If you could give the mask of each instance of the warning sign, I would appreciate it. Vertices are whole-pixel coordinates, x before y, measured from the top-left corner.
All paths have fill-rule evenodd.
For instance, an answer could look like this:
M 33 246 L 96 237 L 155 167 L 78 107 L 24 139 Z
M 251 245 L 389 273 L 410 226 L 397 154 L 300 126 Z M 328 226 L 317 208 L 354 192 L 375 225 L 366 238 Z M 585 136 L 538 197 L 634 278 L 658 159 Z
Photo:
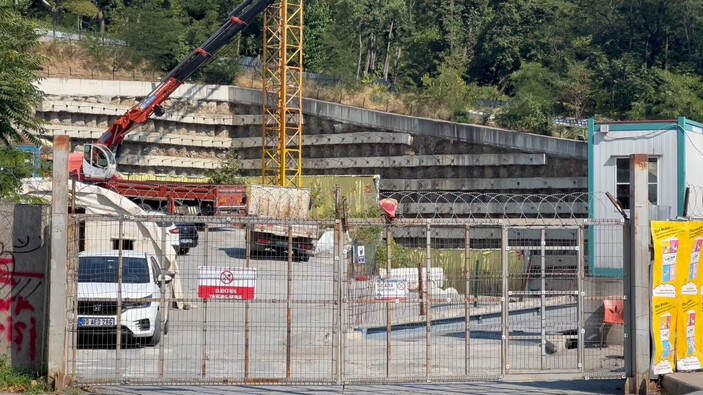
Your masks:
M 229 268 L 202 266 L 198 268 L 198 297 L 205 299 L 223 299 L 252 300 L 255 296 L 256 274 L 256 269 L 250 268 Z
M 406 280 L 390 279 L 380 279 L 376 281 L 375 290 L 375 300 L 402 300 L 407 299 L 408 295 L 407 284 Z

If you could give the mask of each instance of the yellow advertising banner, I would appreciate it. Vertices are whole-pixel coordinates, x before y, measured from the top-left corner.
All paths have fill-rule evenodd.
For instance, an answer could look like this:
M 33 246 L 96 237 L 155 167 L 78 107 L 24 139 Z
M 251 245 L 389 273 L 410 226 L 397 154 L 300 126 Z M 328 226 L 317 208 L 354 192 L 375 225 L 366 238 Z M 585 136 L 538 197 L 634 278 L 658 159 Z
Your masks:
M 703 245 L 703 222 L 697 221 L 688 222 L 688 244 L 690 249 L 689 262 L 689 278 L 688 282 L 682 286 L 682 294 L 703 294 L 703 276 L 700 272 L 700 264 L 701 252 Z M 696 289 L 694 293 L 691 285 L 695 285 Z
M 680 356 L 688 357 L 687 349 L 683 349 L 675 344 L 678 327 L 686 324 L 679 324 L 676 316 L 681 316 L 682 321 L 686 319 L 680 311 L 680 300 L 676 296 L 681 297 L 683 288 L 688 293 L 687 298 L 694 299 L 694 303 L 687 305 L 693 310 L 694 324 L 696 315 L 697 297 L 697 270 L 692 270 L 690 263 L 689 230 L 687 222 L 652 221 L 651 226 L 654 254 L 654 261 L 652 267 L 652 314 L 653 360 L 652 373 L 657 375 L 662 374 L 672 373 Z M 691 279 L 691 272 L 693 272 L 695 280 Z M 687 343 L 679 337 L 679 342 Z
M 676 352 L 677 359 L 676 364 L 677 371 L 697 370 L 702 368 L 703 353 L 701 351 L 701 338 L 700 333 L 703 328 L 701 324 L 701 308 L 700 297 L 696 296 L 683 295 L 681 298 L 677 315 L 678 317 Z
M 684 257 L 689 251 L 679 253 L 682 244 L 688 244 L 687 222 L 651 221 L 652 238 L 654 246 L 654 260 L 652 278 L 652 297 L 661 297 L 676 298 L 680 285 L 683 282 L 682 273 L 679 272 L 683 264 L 679 265 L 679 260 L 689 262 L 689 257 Z
M 675 299 L 663 297 L 652 297 L 652 313 L 653 317 L 652 334 L 654 341 L 653 360 L 652 373 L 656 375 L 672 373 L 674 368 L 674 342 L 675 338 L 677 309 Z

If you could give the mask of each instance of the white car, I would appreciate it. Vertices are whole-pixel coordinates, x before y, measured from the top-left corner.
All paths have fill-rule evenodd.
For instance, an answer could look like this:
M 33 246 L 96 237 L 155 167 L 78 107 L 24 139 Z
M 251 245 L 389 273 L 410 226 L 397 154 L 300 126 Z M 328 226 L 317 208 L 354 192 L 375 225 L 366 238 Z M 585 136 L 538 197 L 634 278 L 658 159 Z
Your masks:
M 172 276 L 162 273 L 158 260 L 155 256 L 140 251 L 122 251 L 122 303 L 121 322 L 122 332 L 136 338 L 146 339 L 150 345 L 158 345 L 162 335 L 168 332 L 168 308 L 165 308 L 165 318 L 162 324 L 161 303 L 154 301 L 132 301 L 141 298 L 161 299 L 161 281 L 165 282 L 165 297 L 168 298 Z M 115 333 L 117 326 L 117 314 L 119 251 L 94 252 L 84 251 L 79 254 L 78 283 L 78 331 L 90 333 Z M 167 298 L 163 306 L 168 306 Z
M 166 233 L 166 237 L 168 241 L 173 247 L 175 251 L 180 251 L 180 230 L 170 219 L 166 218 L 154 218 L 155 222 L 154 223 L 161 228 L 165 228 Z M 167 215 L 163 212 L 151 211 L 146 211 L 146 214 L 157 217 L 162 217 Z

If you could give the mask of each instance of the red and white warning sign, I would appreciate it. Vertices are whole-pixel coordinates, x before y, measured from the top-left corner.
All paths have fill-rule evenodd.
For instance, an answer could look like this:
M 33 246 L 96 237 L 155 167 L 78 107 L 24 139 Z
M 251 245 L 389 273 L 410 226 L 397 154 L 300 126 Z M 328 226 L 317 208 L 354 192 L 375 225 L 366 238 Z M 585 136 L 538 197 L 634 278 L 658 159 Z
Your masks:
M 375 288 L 375 300 L 403 300 L 408 298 L 407 282 L 405 280 L 393 279 L 380 279 L 376 281 Z
M 205 299 L 224 299 L 251 300 L 255 298 L 256 278 L 256 269 L 250 268 L 228 268 L 218 267 L 202 266 L 198 268 L 198 297 Z

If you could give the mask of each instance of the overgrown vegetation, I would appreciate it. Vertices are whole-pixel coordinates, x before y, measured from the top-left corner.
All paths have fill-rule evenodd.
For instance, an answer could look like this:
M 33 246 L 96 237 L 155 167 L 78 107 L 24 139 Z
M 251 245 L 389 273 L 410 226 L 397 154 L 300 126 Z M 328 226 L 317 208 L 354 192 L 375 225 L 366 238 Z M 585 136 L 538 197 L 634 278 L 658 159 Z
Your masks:
M 33 24 L 21 16 L 6 4 L 2 3 L 6 0 L 0 0 L 0 142 L 7 144 L 11 142 L 29 141 L 36 144 L 39 142 L 34 133 L 41 133 L 43 122 L 38 118 L 34 116 L 34 110 L 41 100 L 42 96 L 35 83 L 40 79 L 37 75 L 41 68 L 43 57 L 36 54 L 34 50 L 38 43 Z
M 34 172 L 34 159 L 32 154 L 24 152 L 12 146 L 0 145 L 0 200 L 7 202 L 20 203 L 46 203 L 41 199 L 21 194 L 22 179 L 32 177 Z M 45 176 L 51 173 L 51 166 L 46 162 L 42 161 L 38 170 L 39 176 Z
M 50 389 L 46 381 L 43 377 L 37 377 L 16 371 L 8 362 L 6 356 L 0 356 L 0 391 L 7 392 L 15 392 L 35 394 L 46 393 L 50 391 Z
M 542 134 L 569 136 L 555 124 L 555 118 L 651 119 L 684 116 L 703 121 L 703 7 L 698 0 L 665 1 L 585 0 L 449 0 L 306 0 L 305 5 L 305 70 L 340 78 L 344 88 L 315 88 L 306 95 L 371 108 L 472 122 L 495 122 L 502 126 Z M 81 45 L 94 68 L 111 67 L 113 72 L 128 70 L 165 72 L 221 25 L 238 0 L 92 0 L 17 0 L 15 5 L 21 12 L 47 26 L 93 34 L 126 43 L 114 47 L 108 56 L 88 42 Z M 241 56 L 258 56 L 261 52 L 262 19 L 257 20 L 223 52 L 227 61 L 213 62 L 194 79 L 218 84 L 236 80 L 238 69 L 231 60 Z
M 230 148 L 227 152 L 224 158 L 220 163 L 220 167 L 207 172 L 207 175 L 212 183 L 219 184 L 233 185 L 244 184 L 246 183 L 246 178 L 241 175 L 242 164 L 238 154 L 234 148 Z

